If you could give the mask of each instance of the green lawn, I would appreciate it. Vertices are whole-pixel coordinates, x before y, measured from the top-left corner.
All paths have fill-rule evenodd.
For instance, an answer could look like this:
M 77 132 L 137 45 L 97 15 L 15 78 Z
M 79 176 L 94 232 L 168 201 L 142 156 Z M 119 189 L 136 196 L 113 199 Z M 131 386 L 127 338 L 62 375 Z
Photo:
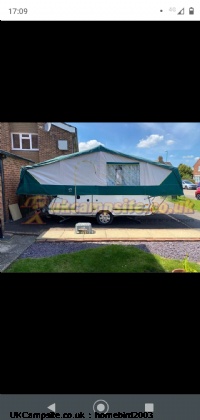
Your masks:
M 106 245 L 99 248 L 79 251 L 73 253 L 60 255 L 52 257 L 32 259 L 33 258 L 21 259 L 17 260 L 8 267 L 4 272 L 11 273 L 46 273 L 128 273 L 156 273 L 172 272 L 173 269 L 178 268 L 184 268 L 184 261 L 168 259 L 142 251 L 132 246 L 114 245 Z M 189 262 L 187 271 L 192 270 L 200 271 L 200 265 Z
M 189 199 L 183 195 L 181 196 L 177 196 L 177 199 L 172 199 L 172 197 L 170 196 L 167 197 L 166 200 L 167 201 L 179 204 L 182 206 L 185 206 L 185 208 L 189 208 L 200 212 L 200 200 L 194 199 Z

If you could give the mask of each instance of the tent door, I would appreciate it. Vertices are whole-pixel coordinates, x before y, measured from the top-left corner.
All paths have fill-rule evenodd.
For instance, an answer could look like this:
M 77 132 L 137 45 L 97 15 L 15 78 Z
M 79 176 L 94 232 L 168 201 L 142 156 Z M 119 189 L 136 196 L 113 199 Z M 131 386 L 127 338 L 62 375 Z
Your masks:
M 92 209 L 93 197 L 92 195 L 78 195 L 77 193 L 75 202 L 76 204 L 76 213 L 83 214 L 90 214 L 92 213 Z

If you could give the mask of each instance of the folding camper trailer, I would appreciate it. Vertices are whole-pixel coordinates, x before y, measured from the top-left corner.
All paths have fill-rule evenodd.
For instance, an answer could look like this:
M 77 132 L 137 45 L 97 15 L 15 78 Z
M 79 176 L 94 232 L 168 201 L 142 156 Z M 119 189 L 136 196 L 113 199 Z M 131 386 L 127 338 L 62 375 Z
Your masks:
M 43 208 L 43 212 L 48 212 L 49 215 L 70 216 L 85 216 L 96 217 L 98 223 L 104 225 L 112 223 L 114 217 L 119 216 L 143 216 L 152 214 L 153 210 L 153 202 L 156 196 L 183 195 L 182 182 L 177 168 L 160 163 L 140 158 L 98 146 L 98 147 L 82 152 L 62 156 L 30 166 L 22 167 L 21 172 L 19 185 L 17 191 L 17 195 L 43 195 L 51 197 L 49 205 Z

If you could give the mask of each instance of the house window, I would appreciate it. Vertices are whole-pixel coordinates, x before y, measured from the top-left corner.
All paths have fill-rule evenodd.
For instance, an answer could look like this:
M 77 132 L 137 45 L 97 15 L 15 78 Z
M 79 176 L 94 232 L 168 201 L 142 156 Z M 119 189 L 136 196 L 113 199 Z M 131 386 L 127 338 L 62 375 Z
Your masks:
M 29 133 L 28 134 L 18 133 L 13 133 L 11 134 L 12 148 L 14 150 L 39 150 L 38 143 L 38 135 Z
M 117 163 L 107 162 L 107 185 L 112 186 L 118 186 L 122 185 L 127 186 L 136 186 L 140 185 L 140 171 L 139 164 L 137 163 Z
M 198 166 L 198 170 L 200 173 L 200 166 Z

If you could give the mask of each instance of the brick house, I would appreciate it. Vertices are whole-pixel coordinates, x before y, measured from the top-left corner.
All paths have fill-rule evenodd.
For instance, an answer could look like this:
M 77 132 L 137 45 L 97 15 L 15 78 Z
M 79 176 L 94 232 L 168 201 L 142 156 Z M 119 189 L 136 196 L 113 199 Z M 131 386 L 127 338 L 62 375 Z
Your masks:
M 2 150 L 0 150 L 0 219 L 1 229 L 4 230 L 4 221 L 9 220 L 9 205 L 12 204 L 18 203 L 18 198 L 16 195 L 16 190 L 18 185 L 21 166 L 30 165 L 34 163 L 32 160 L 21 157 Z
M 8 221 L 10 217 L 8 206 L 19 202 L 19 198 L 16 194 L 16 190 L 20 179 L 20 171 L 22 166 L 30 165 L 54 158 L 58 156 L 78 152 L 78 142 L 77 129 L 65 123 L 25 122 L 1 122 L 0 125 L 0 217 L 2 226 L 4 225 L 4 221 Z
M 195 182 L 196 183 L 200 182 L 200 160 L 199 158 L 195 164 L 194 163 L 193 170 L 193 178 Z

